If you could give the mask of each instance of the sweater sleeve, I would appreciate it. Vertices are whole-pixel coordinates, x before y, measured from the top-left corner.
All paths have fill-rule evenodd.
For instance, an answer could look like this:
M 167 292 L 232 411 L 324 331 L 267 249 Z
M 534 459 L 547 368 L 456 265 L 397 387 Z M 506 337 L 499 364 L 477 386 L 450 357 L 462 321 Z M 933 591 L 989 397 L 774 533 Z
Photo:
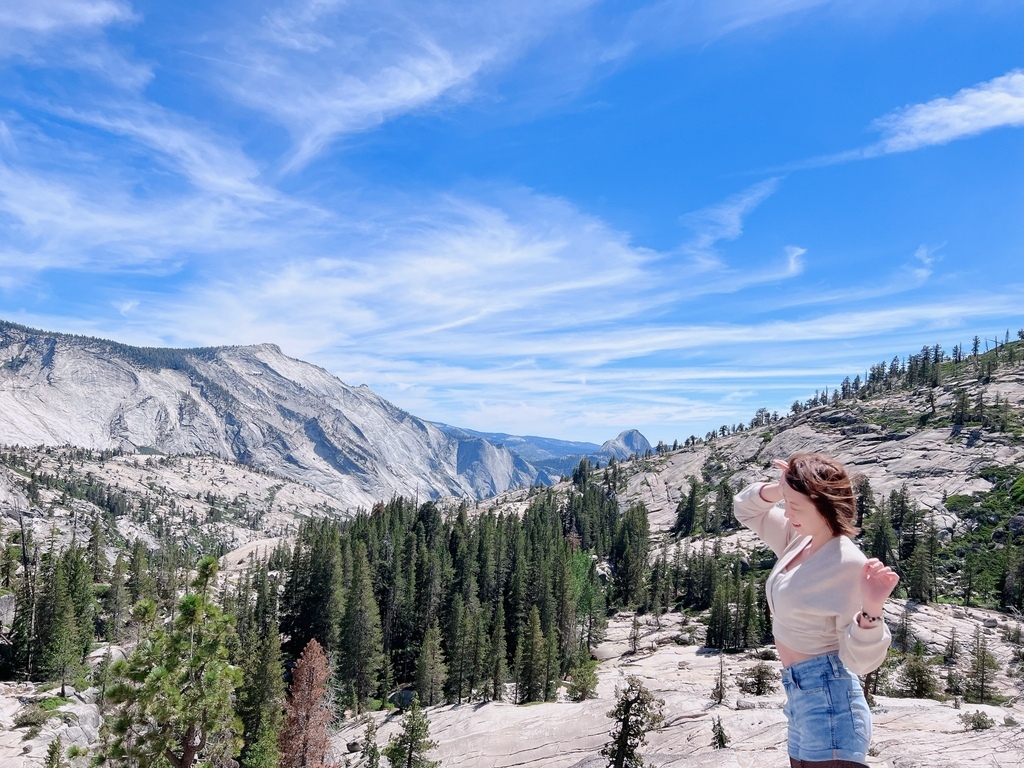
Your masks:
M 734 497 L 734 513 L 737 521 L 755 533 L 773 550 L 777 556 L 781 555 L 789 544 L 798 534 L 785 517 L 780 506 L 766 501 L 760 497 L 760 490 L 766 483 L 755 483 L 746 487 Z
M 838 616 L 836 626 L 839 637 L 839 655 L 844 664 L 857 675 L 865 675 L 877 669 L 885 661 L 891 642 L 891 633 L 884 619 L 867 628 L 861 627 L 856 620 L 861 607 L 861 596 L 859 588 L 849 591 L 844 612 Z

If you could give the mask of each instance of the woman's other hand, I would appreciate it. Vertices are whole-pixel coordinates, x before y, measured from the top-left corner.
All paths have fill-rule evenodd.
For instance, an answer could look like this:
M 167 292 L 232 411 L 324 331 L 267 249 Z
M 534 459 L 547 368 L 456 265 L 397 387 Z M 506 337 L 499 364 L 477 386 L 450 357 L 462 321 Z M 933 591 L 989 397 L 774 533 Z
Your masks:
M 899 582 L 899 575 L 875 557 L 867 560 L 862 568 L 860 581 L 863 613 L 873 616 L 881 616 L 885 602 L 891 594 Z

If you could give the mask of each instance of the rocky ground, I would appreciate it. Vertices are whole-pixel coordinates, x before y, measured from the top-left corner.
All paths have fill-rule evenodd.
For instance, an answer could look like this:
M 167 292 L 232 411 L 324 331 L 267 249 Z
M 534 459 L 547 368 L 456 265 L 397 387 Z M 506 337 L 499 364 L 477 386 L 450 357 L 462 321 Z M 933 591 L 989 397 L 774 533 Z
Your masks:
M 616 687 L 629 675 L 637 675 L 656 696 L 664 700 L 665 726 L 650 735 L 645 760 L 655 767 L 696 766 L 711 768 L 783 768 L 788 766 L 782 692 L 756 698 L 739 692 L 735 677 L 758 662 L 751 654 L 724 655 L 724 669 L 729 686 L 725 703 L 716 705 L 711 695 L 720 664 L 719 653 L 673 643 L 672 637 L 679 633 L 679 617 L 666 616 L 660 629 L 648 622 L 640 653 L 630 655 L 627 640 L 632 615 L 620 615 L 610 625 L 607 641 L 597 649 L 600 656 L 598 698 L 580 703 L 565 701 L 527 706 L 493 703 L 428 708 L 432 738 L 439 744 L 431 756 L 445 766 L 483 767 L 596 768 L 605 764 L 599 752 L 608 740 L 612 722 L 606 715 L 613 705 Z M 971 638 L 976 626 L 989 633 L 993 648 L 1004 665 L 998 684 L 1005 694 L 1016 697 L 1004 706 L 963 705 L 959 711 L 949 702 L 879 696 L 873 711 L 874 727 L 872 765 L 894 768 L 961 768 L 966 765 L 1018 768 L 1024 765 L 1024 706 L 1020 679 L 1005 675 L 1011 649 L 998 641 L 1000 627 L 985 628 L 985 620 L 1001 622 L 1006 618 L 986 611 L 963 611 L 946 606 L 912 606 L 914 631 L 934 653 L 940 651 L 955 626 L 959 638 Z M 966 731 L 958 716 L 963 712 L 983 711 L 997 723 L 990 730 Z M 381 746 L 400 729 L 400 715 L 377 715 Z M 340 730 L 335 744 L 341 754 L 348 742 L 361 740 L 363 726 L 357 722 Z M 712 718 L 720 718 L 730 741 L 726 750 L 712 749 Z M 886 617 L 893 622 L 903 607 L 894 601 Z M 361 755 L 354 753 L 348 757 L 357 766 Z
M 595 650 L 599 658 L 597 698 L 580 703 L 565 701 L 563 688 L 560 701 L 521 706 L 498 702 L 440 706 L 426 709 L 437 746 L 431 755 L 446 768 L 511 768 L 518 765 L 545 768 L 598 768 L 604 764 L 599 752 L 608 740 L 612 722 L 606 715 L 615 701 L 615 689 L 629 675 L 636 675 L 664 703 L 665 726 L 650 735 L 645 757 L 653 767 L 692 766 L 711 768 L 786 768 L 787 764 L 782 690 L 759 698 L 741 693 L 735 679 L 759 660 L 749 653 L 726 655 L 674 642 L 681 629 L 679 614 L 667 614 L 658 627 L 652 617 L 645 617 L 639 653 L 632 654 L 627 641 L 633 615 L 621 613 L 611 621 L 606 641 Z M 1012 648 L 1002 641 L 1002 631 L 1009 626 L 1006 616 L 983 610 L 910 604 L 912 630 L 932 654 L 941 653 L 953 631 L 965 642 L 980 628 L 1002 667 L 996 678 L 997 689 L 1009 700 L 1000 706 L 964 704 L 958 711 L 951 702 L 878 696 L 873 710 L 874 730 L 871 765 L 892 768 L 961 768 L 967 765 L 1013 768 L 1024 766 L 1024 689 L 1020 663 L 1012 664 Z M 56 694 L 26 683 L 0 683 L 0 767 L 13 768 L 41 767 L 49 742 L 59 734 L 67 746 L 80 746 L 95 754 L 100 720 L 94 691 L 69 692 L 70 703 L 58 709 L 35 735 L 14 726 L 17 715 L 33 702 Z M 363 720 L 343 724 L 335 739 L 335 749 L 354 768 L 361 762 L 361 753 L 348 753 L 347 743 L 362 740 Z M 400 714 L 374 713 L 379 725 L 378 743 L 383 746 L 400 728 Z M 967 731 L 958 715 L 977 711 L 985 712 L 996 724 L 989 730 Z M 720 718 L 730 741 L 724 751 L 711 748 L 713 718 Z M 728 687 L 724 704 L 714 704 L 711 693 L 722 662 Z M 885 618 L 894 625 L 905 605 L 892 600 Z M 83 768 L 88 758 L 78 758 Z

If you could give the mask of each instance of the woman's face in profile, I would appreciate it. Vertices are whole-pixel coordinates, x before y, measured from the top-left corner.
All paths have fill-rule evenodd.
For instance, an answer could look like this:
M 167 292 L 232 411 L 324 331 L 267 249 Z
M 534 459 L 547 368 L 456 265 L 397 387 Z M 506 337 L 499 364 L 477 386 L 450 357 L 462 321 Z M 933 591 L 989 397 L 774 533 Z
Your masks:
M 804 494 L 797 491 L 786 483 L 783 476 L 780 486 L 785 500 L 784 515 L 793 527 L 802 535 L 815 536 L 826 533 L 831 537 L 831 529 L 826 519 L 818 510 L 811 498 Z

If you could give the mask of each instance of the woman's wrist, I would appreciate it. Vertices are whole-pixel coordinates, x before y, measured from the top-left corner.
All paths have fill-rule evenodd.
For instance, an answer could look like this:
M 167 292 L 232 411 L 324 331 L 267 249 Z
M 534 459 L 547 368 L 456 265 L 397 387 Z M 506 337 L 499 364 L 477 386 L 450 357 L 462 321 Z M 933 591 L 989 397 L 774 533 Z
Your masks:
M 862 603 L 861 610 L 862 613 L 868 616 L 880 618 L 883 616 L 884 610 L 884 604 L 880 605 L 866 603 Z
M 883 613 L 880 609 L 874 612 L 862 607 L 856 617 L 856 622 L 861 628 L 868 629 L 881 626 L 883 623 Z
M 778 483 L 765 483 L 760 488 L 758 494 L 760 499 L 766 503 L 775 504 L 782 500 L 781 490 Z

